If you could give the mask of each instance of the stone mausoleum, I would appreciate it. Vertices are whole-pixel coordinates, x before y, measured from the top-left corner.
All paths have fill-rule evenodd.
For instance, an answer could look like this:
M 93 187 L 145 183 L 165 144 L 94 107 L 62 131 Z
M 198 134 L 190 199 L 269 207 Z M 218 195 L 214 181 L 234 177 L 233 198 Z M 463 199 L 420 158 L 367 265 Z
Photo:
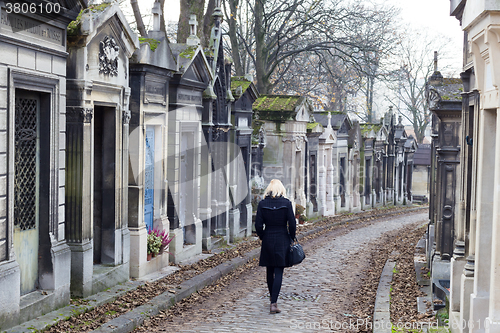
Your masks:
M 130 233 L 128 228 L 129 126 L 131 115 L 129 108 L 130 89 L 129 84 L 129 59 L 139 46 L 138 37 L 130 28 L 118 4 L 105 4 L 85 9 L 68 34 L 68 62 L 67 66 L 66 147 L 66 238 L 71 251 L 71 291 L 73 295 L 84 297 L 128 280 L 130 259 Z

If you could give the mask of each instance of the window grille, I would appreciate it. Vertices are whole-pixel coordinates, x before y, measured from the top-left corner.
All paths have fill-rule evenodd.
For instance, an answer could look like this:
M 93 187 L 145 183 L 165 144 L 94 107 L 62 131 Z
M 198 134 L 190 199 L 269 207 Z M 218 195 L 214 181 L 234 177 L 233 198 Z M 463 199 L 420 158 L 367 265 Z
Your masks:
M 37 147 L 37 99 L 17 98 L 15 106 L 15 175 L 14 181 L 15 183 L 14 196 L 14 224 L 24 230 L 32 229 L 36 228 L 36 199 Z

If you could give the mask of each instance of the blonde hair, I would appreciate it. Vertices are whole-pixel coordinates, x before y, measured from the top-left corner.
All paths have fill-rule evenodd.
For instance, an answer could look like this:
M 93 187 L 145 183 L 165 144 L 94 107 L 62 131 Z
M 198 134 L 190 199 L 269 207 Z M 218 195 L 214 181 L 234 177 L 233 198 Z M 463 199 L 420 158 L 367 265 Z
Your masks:
M 286 197 L 286 190 L 284 186 L 280 180 L 276 179 L 272 179 L 265 191 L 264 193 L 264 197 L 269 196 L 273 197 L 273 198 L 278 196 Z

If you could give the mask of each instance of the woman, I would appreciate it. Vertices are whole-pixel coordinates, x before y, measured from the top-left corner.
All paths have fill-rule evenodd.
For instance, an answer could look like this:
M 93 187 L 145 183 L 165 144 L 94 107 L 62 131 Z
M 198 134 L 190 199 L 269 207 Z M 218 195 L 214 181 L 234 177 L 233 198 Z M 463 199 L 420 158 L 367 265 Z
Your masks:
M 291 240 L 295 238 L 296 232 L 296 223 L 291 202 L 285 197 L 286 191 L 280 180 L 273 179 L 268 186 L 264 193 L 264 199 L 259 202 L 257 210 L 255 225 L 257 234 L 262 242 L 259 266 L 266 266 L 267 272 L 267 283 L 270 295 L 270 314 L 281 313 L 277 306 L 277 300 L 281 287 L 284 268 L 288 266 L 288 254 L 290 250 Z

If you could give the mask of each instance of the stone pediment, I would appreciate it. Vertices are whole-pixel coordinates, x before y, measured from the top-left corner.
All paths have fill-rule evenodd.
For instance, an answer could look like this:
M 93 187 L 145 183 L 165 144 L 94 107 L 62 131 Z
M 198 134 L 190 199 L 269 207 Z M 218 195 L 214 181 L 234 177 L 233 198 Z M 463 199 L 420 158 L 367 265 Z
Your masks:
M 322 135 L 319 138 L 322 143 L 328 144 L 332 144 L 336 143 L 337 139 L 337 137 L 334 131 L 330 128 L 326 128 Z
M 181 80 L 187 80 L 193 83 L 199 83 L 205 86 L 211 82 L 213 75 L 208 62 L 200 46 L 193 46 L 185 44 L 170 44 L 172 51 L 177 63 L 177 75 L 181 75 Z
M 348 135 L 349 131 L 352 127 L 352 124 L 350 119 L 346 114 L 345 116 L 342 120 L 339 125 L 338 132 L 339 134 L 343 134 Z
M 80 18 L 72 22 L 68 28 L 68 38 L 70 43 L 79 37 L 85 37 L 87 46 L 93 42 L 96 36 L 99 40 L 104 29 L 111 30 L 112 34 L 108 33 L 115 39 L 117 45 L 124 51 L 127 58 L 130 58 L 136 49 L 139 48 L 139 41 L 138 37 L 131 29 L 118 3 L 104 4 L 91 6 L 84 10 Z
M 387 142 L 388 138 L 388 135 L 387 130 L 383 125 L 378 132 L 376 136 L 376 140 L 378 141 Z
M 297 121 L 302 121 L 309 122 L 310 118 L 311 118 L 311 114 L 309 111 L 309 104 L 307 100 L 304 100 L 304 101 L 300 106 L 297 111 L 297 113 L 295 119 Z
M 128 86 L 128 72 L 129 60 L 134 52 L 139 46 L 139 40 L 137 36 L 130 28 L 118 3 L 107 4 L 94 5 L 84 10 L 77 20 L 71 22 L 68 27 L 68 53 L 69 51 L 67 78 L 72 79 L 82 79 L 88 81 L 93 81 L 94 89 L 100 81 L 100 89 L 117 89 L 111 87 Z M 77 51 L 86 48 L 86 52 Z
M 374 133 L 373 129 L 369 130 L 368 132 L 366 132 L 363 134 L 364 138 L 375 138 L 376 136 L 375 131 Z
M 150 31 L 148 34 L 148 38 L 139 38 L 140 47 L 134 54 L 131 61 L 135 63 L 146 64 L 173 71 L 177 71 L 177 64 L 167 39 L 164 32 L 158 31 Z

